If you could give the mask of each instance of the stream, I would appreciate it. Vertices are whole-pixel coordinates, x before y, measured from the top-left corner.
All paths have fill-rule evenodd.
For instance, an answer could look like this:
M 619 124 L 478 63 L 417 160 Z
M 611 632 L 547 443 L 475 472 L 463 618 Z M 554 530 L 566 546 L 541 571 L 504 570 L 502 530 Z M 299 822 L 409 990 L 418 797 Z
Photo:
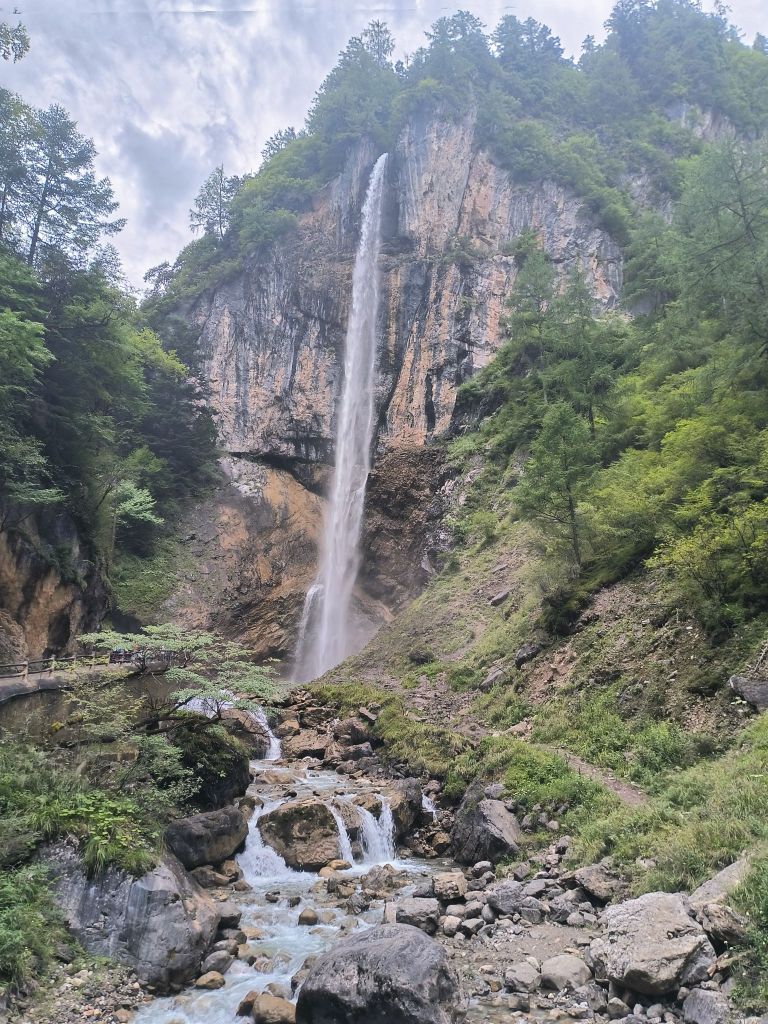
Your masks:
M 225 975 L 225 985 L 217 990 L 188 989 L 176 996 L 156 999 L 139 1010 L 134 1024 L 233 1024 L 240 1001 L 251 991 L 263 992 L 270 986 L 279 986 L 287 998 L 296 999 L 298 992 L 291 994 L 291 979 L 309 956 L 320 954 L 342 936 L 357 928 L 369 927 L 382 921 L 383 901 L 374 902 L 369 910 L 351 916 L 344 898 L 327 893 L 325 882 L 315 873 L 296 871 L 285 865 L 283 858 L 261 840 L 259 818 L 289 800 L 315 796 L 326 801 L 339 827 L 342 858 L 354 863 L 351 869 L 342 873 L 347 877 L 363 876 L 377 864 L 391 863 L 398 871 L 412 873 L 414 886 L 436 870 L 436 864 L 413 857 L 397 859 L 391 808 L 371 781 L 347 778 L 330 771 L 306 769 L 298 762 L 289 765 L 281 761 L 280 743 L 270 732 L 270 745 L 266 759 L 252 762 L 254 781 L 247 791 L 263 803 L 253 812 L 244 850 L 235 858 L 251 891 L 227 891 L 227 901 L 242 910 L 240 929 L 258 929 L 259 937 L 247 940 L 260 954 L 253 966 L 236 959 Z M 378 795 L 382 810 L 378 818 L 358 804 L 354 807 L 362 822 L 359 842 L 353 847 L 338 807 L 366 794 Z M 318 914 L 318 924 L 310 927 L 297 924 L 300 913 L 309 907 Z M 410 886 L 399 891 L 407 895 Z

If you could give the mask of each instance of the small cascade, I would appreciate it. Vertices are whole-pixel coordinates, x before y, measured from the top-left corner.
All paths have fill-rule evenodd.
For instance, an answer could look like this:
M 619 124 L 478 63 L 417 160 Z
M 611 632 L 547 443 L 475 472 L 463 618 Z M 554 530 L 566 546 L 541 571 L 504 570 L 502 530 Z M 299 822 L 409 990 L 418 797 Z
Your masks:
M 282 755 L 281 747 L 281 743 L 270 727 L 265 712 L 260 707 L 257 712 L 251 712 L 250 715 L 254 722 L 267 733 L 268 741 L 268 747 L 263 760 L 268 761 L 275 761 L 280 759 Z
M 425 794 L 422 794 L 422 808 L 424 812 L 430 814 L 434 820 L 436 816 L 437 812 L 437 807 L 432 799 Z
M 336 823 L 339 835 L 340 857 L 351 865 L 354 864 L 354 857 L 350 838 L 344 821 L 338 809 L 331 803 L 326 805 L 331 812 Z
M 256 809 L 250 821 L 245 850 L 236 859 L 243 873 L 244 880 L 251 884 L 256 880 L 262 880 L 266 878 L 286 878 L 296 873 L 287 866 L 283 858 L 271 847 L 263 842 L 258 825 L 259 818 L 278 808 L 285 800 L 275 800 Z
M 380 795 L 381 811 L 378 819 L 366 808 L 356 807 L 361 819 L 361 843 L 363 851 L 363 861 L 367 864 L 380 864 L 394 861 L 396 857 L 394 835 L 394 823 L 389 803 Z

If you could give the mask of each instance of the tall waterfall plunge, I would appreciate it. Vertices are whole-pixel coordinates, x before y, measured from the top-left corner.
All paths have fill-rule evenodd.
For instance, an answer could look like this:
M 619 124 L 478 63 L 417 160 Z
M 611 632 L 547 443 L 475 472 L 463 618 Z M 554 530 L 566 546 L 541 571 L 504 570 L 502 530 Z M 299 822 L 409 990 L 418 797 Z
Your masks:
M 298 637 L 294 674 L 296 681 L 306 681 L 317 677 L 351 653 L 355 641 L 350 619 L 352 593 L 360 566 L 360 540 L 366 487 L 370 466 L 374 411 L 376 328 L 379 300 L 378 260 L 381 238 L 381 216 L 384 176 L 387 154 L 377 160 L 372 171 L 363 207 L 361 235 L 354 265 L 351 307 L 345 342 L 342 392 L 336 430 L 335 466 L 324 525 L 317 576 L 306 597 Z

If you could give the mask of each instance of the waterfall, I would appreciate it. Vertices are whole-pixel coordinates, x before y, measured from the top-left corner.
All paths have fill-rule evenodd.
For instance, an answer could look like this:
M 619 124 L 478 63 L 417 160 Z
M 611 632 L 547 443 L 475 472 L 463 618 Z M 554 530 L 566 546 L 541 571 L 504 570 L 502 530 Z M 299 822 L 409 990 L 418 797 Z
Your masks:
M 351 866 L 355 863 L 351 843 L 345 823 L 340 813 L 332 803 L 326 805 L 331 812 L 336 824 L 339 835 L 340 859 L 347 861 Z
M 388 802 L 380 796 L 381 810 L 378 820 L 368 809 L 358 806 L 357 808 L 361 821 L 361 843 L 363 850 L 363 859 L 365 863 L 376 864 L 395 861 L 394 824 L 391 809 Z
M 282 757 L 281 743 L 270 727 L 265 713 L 260 707 L 257 712 L 250 712 L 252 719 L 266 732 L 268 739 L 268 747 L 263 760 L 270 761 L 278 760 Z
M 249 830 L 245 849 L 236 859 L 243 872 L 243 876 L 246 881 L 265 878 L 282 878 L 295 873 L 287 866 L 283 858 L 270 846 L 263 841 L 258 825 L 259 819 L 284 803 L 284 798 L 267 803 L 256 809 L 249 823 Z
M 355 638 L 350 619 L 352 595 L 360 564 L 359 545 L 367 480 L 370 468 L 374 413 L 376 329 L 379 302 L 378 261 L 381 238 L 380 226 L 386 153 L 377 160 L 372 171 L 362 212 L 362 228 L 353 273 L 351 308 L 345 343 L 342 392 L 336 427 L 334 474 L 325 517 L 317 577 L 306 597 L 295 661 L 294 681 L 305 681 L 318 677 L 345 657 L 355 648 Z

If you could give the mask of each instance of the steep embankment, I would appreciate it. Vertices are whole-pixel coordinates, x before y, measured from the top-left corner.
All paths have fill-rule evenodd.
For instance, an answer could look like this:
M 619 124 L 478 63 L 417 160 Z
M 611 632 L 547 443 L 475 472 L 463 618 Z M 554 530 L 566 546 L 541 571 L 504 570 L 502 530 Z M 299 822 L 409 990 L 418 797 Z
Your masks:
M 515 241 L 533 231 L 562 274 L 581 267 L 599 301 L 615 304 L 621 283 L 621 253 L 575 195 L 552 183 L 519 185 L 475 145 L 476 118 L 473 113 L 456 122 L 417 116 L 402 131 L 389 161 L 383 230 L 381 346 L 378 361 L 376 455 L 366 518 L 366 573 L 358 596 L 377 623 L 423 588 L 435 568 L 435 552 L 446 546 L 438 527 L 444 503 L 441 438 L 450 425 L 459 385 L 488 362 L 501 343 L 504 303 L 517 272 Z M 259 652 L 283 654 L 291 649 L 296 619 L 315 568 L 317 531 L 322 515 L 322 494 L 332 457 L 334 418 L 361 200 L 375 152 L 368 142 L 353 147 L 342 173 L 316 196 L 298 231 L 199 300 L 187 314 L 200 333 L 199 345 L 217 419 L 226 484 L 191 515 L 185 540 L 200 566 L 185 575 L 170 608 L 175 617 L 198 623 L 212 619 L 245 635 Z

